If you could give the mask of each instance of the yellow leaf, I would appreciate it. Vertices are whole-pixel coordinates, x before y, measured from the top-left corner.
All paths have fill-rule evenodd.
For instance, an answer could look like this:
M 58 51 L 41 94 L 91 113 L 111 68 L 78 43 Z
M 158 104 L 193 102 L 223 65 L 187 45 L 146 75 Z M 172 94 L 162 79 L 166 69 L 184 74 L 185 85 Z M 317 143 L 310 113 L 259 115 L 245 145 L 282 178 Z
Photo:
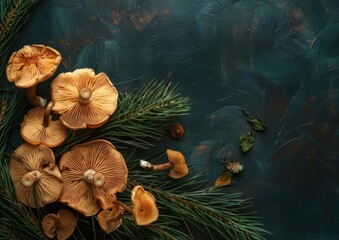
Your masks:
M 230 185 L 230 184 L 232 180 L 232 173 L 229 171 L 223 171 L 220 175 L 216 180 L 214 185 L 215 187 L 220 186 L 226 186 Z

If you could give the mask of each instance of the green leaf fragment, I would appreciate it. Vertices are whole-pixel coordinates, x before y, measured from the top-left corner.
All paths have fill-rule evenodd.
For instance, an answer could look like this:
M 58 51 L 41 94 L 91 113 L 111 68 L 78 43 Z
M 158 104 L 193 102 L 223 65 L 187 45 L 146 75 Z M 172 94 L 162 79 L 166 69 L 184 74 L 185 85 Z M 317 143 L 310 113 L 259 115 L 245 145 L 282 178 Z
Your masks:
M 246 115 L 248 123 L 252 126 L 253 129 L 257 131 L 261 131 L 261 132 L 266 130 L 266 127 L 261 119 L 253 117 L 247 112 L 244 110 L 241 111 Z
M 250 125 L 251 125 L 254 130 L 259 131 L 264 131 L 266 130 L 266 126 L 263 124 L 262 120 L 261 120 L 257 118 L 248 118 L 247 120 Z
M 250 150 L 253 144 L 255 139 L 254 136 L 254 131 L 252 130 L 245 135 L 240 135 L 240 145 L 242 149 L 243 152 L 246 152 Z

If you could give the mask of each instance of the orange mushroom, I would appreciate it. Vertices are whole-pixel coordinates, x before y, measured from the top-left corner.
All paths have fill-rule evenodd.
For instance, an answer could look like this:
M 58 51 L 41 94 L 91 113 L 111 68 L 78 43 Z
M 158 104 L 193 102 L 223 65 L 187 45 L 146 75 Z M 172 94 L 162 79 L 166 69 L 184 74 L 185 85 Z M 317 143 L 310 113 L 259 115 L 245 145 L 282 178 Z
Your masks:
M 133 188 L 133 189 L 131 193 L 131 198 L 133 205 L 133 211 L 132 213 L 135 223 L 140 226 L 144 226 L 148 225 L 157 220 L 159 213 L 158 209 L 156 205 L 156 200 L 154 196 L 149 192 L 145 190 L 142 186 L 138 185 Z
M 166 169 L 170 169 L 169 174 L 168 174 L 171 178 L 176 179 L 182 178 L 183 177 L 188 174 L 188 168 L 186 164 L 185 163 L 185 158 L 181 152 L 169 149 L 166 151 L 169 162 L 161 164 L 155 165 L 154 165 L 147 161 L 143 160 L 139 160 L 139 165 L 143 168 L 149 170 L 157 171 L 161 171 Z
M 21 134 L 24 140 L 34 145 L 39 145 L 39 144 L 43 145 L 47 147 L 55 147 L 59 145 L 66 139 L 67 135 L 67 130 L 65 126 L 61 124 L 58 120 L 52 120 L 52 116 L 50 114 L 51 109 L 53 105 L 53 102 L 50 102 L 45 109 L 43 107 L 39 107 L 32 109 L 28 111 L 27 115 L 25 115 L 23 123 L 21 125 Z
M 9 171 L 14 184 L 18 200 L 29 207 L 38 208 L 42 207 L 49 203 L 57 201 L 62 191 L 63 186 L 59 169 L 55 164 L 55 160 L 53 152 L 48 148 L 41 145 L 36 146 L 26 143 L 20 145 L 11 156 L 9 167 Z
M 109 234 L 117 229 L 122 223 L 122 217 L 124 213 L 124 208 L 117 204 L 113 204 L 113 207 L 110 209 L 105 209 L 98 213 L 97 217 L 100 228 L 107 234 Z
M 184 133 L 184 129 L 183 125 L 179 123 L 175 123 L 170 129 L 170 133 L 171 137 L 177 139 L 182 137 Z
M 156 205 L 156 200 L 154 196 L 149 192 L 145 190 L 142 186 L 138 185 L 136 185 L 133 189 L 131 193 L 132 208 L 128 207 L 127 205 L 117 200 L 114 201 L 115 204 L 119 205 L 124 208 L 127 212 L 132 213 L 133 218 L 136 224 L 140 226 L 146 226 L 152 223 L 158 219 L 159 213 L 158 209 Z
M 52 238 L 56 237 L 59 240 L 64 240 L 70 237 L 73 233 L 76 227 L 76 222 L 77 222 L 76 218 L 71 211 L 70 211 L 66 209 L 61 209 L 63 210 L 59 210 L 57 214 L 49 214 L 44 217 L 42 221 L 42 227 L 47 237 Z
M 26 89 L 26 94 L 27 98 L 32 105 L 37 107 L 46 105 L 46 100 L 36 95 L 36 85 L 50 78 L 56 71 L 58 67 L 62 60 L 61 55 L 58 51 L 48 46 L 40 45 L 32 44 L 34 45 L 27 45 L 12 54 L 10 58 L 6 70 L 6 74 L 9 82 L 14 82 L 17 87 Z
M 61 115 L 60 120 L 65 126 L 73 130 L 87 128 L 85 127 L 96 128 L 101 126 L 107 122 L 109 118 L 117 109 L 118 93 L 116 89 L 110 81 L 105 73 L 100 73 L 96 75 L 92 69 L 78 69 L 73 72 L 63 73 L 53 80 L 51 87 L 52 95 L 52 100 L 54 103 L 53 110 Z
M 61 195 L 59 201 L 75 209 L 86 216 L 91 216 L 97 213 L 101 208 L 106 209 L 112 207 L 116 192 L 121 192 L 125 189 L 127 182 L 128 170 L 123 156 L 115 148 L 111 143 L 105 140 L 96 140 L 78 145 L 62 156 L 60 162 L 60 168 L 64 183 L 64 190 Z

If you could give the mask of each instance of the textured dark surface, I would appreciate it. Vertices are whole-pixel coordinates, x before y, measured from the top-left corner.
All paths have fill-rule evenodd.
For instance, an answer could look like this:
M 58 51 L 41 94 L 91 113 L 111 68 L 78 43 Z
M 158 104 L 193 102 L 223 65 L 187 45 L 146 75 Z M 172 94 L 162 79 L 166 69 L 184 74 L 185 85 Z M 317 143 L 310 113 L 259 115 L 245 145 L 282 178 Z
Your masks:
M 267 239 L 287 239 L 330 240 L 339 239 L 339 176 L 338 142 L 339 78 L 339 22 L 339 4 L 337 0 L 274 0 L 270 1 L 182 0 L 50 0 L 45 3 L 36 16 L 25 28 L 13 51 L 19 49 L 25 44 L 40 43 L 54 47 L 63 55 L 63 61 L 57 72 L 72 71 L 77 68 L 88 67 L 98 72 L 105 72 L 120 91 L 136 88 L 153 78 L 161 79 L 170 75 L 171 81 L 179 83 L 184 95 L 192 99 L 192 111 L 182 122 L 187 130 L 182 140 L 174 141 L 168 138 L 158 144 L 162 147 L 171 146 L 184 153 L 189 163 L 196 166 L 195 171 L 207 171 L 211 186 L 219 175 L 223 167 L 219 161 L 225 159 L 240 161 L 244 164 L 244 170 L 225 191 L 230 193 L 243 192 L 246 197 L 253 197 L 253 210 L 258 211 L 266 229 L 272 233 Z M 240 109 L 245 109 L 253 115 L 260 117 L 268 127 L 267 132 L 257 133 L 253 149 L 246 154 L 242 153 L 239 146 L 239 136 L 251 129 Z M 38 90 L 41 96 L 49 96 L 48 83 L 40 84 Z

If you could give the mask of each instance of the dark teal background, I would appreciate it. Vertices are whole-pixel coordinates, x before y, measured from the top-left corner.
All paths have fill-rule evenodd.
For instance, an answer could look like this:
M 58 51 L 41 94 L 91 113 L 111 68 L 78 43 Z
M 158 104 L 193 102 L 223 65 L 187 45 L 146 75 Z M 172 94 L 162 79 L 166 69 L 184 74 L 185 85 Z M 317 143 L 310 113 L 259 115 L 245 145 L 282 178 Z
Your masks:
M 266 230 L 272 233 L 267 239 L 286 240 L 298 239 L 313 240 L 339 240 L 339 176 L 338 142 L 339 132 L 338 124 L 339 98 L 339 2 L 335 0 L 264 0 L 260 1 L 246 0 L 239 1 L 211 0 L 48 0 L 38 11 L 35 17 L 25 27 L 13 50 L 17 50 L 26 44 L 42 44 L 51 46 L 60 51 L 63 57 L 58 73 L 85 67 L 93 68 L 97 72 L 106 72 L 119 91 L 134 89 L 154 78 L 161 79 L 169 75 L 171 80 L 178 83 L 184 94 L 191 98 L 192 109 L 189 115 L 181 120 L 187 132 L 181 140 L 175 141 L 166 136 L 156 147 L 163 149 L 170 146 L 184 153 L 189 163 L 195 166 L 196 172 L 207 171 L 211 186 L 224 168 L 220 161 L 225 158 L 242 162 L 245 168 L 224 191 L 231 193 L 243 192 L 245 197 L 253 197 L 253 211 L 258 211 Z M 239 136 L 251 130 L 240 110 L 245 109 L 252 114 L 261 118 L 269 128 L 263 133 L 257 133 L 253 149 L 244 155 L 239 148 Z M 52 79 L 38 86 L 39 95 L 49 97 L 49 84 Z

